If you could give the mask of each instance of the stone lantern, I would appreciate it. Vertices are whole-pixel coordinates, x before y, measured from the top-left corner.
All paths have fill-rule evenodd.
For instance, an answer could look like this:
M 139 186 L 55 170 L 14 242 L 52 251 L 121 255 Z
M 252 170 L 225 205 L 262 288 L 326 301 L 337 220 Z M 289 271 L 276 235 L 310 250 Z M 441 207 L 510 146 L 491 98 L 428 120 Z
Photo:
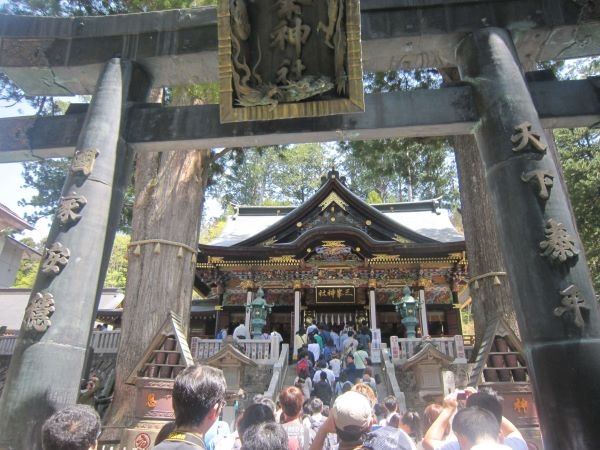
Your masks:
M 265 328 L 267 317 L 270 313 L 274 305 L 269 305 L 264 298 L 264 291 L 260 288 L 259 288 L 254 299 L 251 304 L 247 305 L 246 307 L 250 314 L 251 334 L 253 339 L 261 339 L 264 326 Z
M 411 294 L 411 290 L 407 285 L 403 289 L 403 296 L 401 300 L 397 302 L 393 302 L 396 308 L 396 311 L 402 315 L 402 322 L 406 329 L 408 339 L 409 338 L 416 338 L 416 327 L 419 323 L 418 316 L 418 312 L 421 305 Z

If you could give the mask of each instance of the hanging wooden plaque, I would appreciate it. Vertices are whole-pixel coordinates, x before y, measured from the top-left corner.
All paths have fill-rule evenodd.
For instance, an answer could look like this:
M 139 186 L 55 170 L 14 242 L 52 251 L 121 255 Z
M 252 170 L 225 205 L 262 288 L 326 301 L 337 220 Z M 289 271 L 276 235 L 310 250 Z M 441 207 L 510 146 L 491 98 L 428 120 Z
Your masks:
M 342 286 L 318 286 L 315 288 L 316 296 L 316 303 L 321 304 L 351 304 L 355 303 L 355 287 L 344 285 Z
M 321 116 L 364 111 L 360 33 L 360 5 L 358 0 L 220 0 L 218 11 L 220 122 L 235 122 Z

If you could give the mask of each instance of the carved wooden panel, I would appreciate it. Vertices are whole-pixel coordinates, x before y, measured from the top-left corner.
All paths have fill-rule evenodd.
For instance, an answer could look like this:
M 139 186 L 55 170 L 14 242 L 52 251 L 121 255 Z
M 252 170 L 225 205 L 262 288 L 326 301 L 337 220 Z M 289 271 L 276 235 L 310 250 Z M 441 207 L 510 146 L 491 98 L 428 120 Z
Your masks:
M 360 33 L 360 0 L 220 0 L 218 11 L 220 122 L 266 120 L 321 116 L 364 111 Z

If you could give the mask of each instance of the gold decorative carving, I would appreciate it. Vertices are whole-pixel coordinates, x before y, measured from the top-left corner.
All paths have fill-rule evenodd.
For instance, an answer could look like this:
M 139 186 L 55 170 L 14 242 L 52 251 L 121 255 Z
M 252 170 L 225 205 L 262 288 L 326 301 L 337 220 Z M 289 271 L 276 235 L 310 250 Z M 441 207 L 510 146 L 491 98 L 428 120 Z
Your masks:
M 333 46 L 332 40 L 338 18 L 340 7 L 340 0 L 327 0 L 328 8 L 328 24 L 326 25 L 320 21 L 317 26 L 317 31 L 324 31 L 325 33 L 324 41 L 327 46 L 334 49 L 334 44 Z
M 331 192 L 326 198 L 324 201 L 319 204 L 321 211 L 323 211 L 329 207 L 330 205 L 334 203 L 338 205 L 342 210 L 347 211 L 348 203 L 341 199 L 337 193 L 333 192 Z
M 263 242 L 263 246 L 266 247 L 270 247 L 277 242 L 277 241 L 276 237 L 272 237 Z
M 395 241 L 401 243 L 411 243 L 414 242 L 405 237 L 398 234 L 394 234 L 393 239 Z
M 523 182 L 532 182 L 537 188 L 538 192 L 537 194 L 540 199 L 544 201 L 548 200 L 550 194 L 550 190 L 553 186 L 553 180 L 554 176 L 552 172 L 545 170 L 535 170 L 522 174 L 521 178 Z
M 526 148 L 530 147 L 534 152 L 545 153 L 547 149 L 547 145 L 540 140 L 540 134 L 536 133 L 531 130 L 532 126 L 531 122 L 525 121 L 515 127 L 515 132 L 511 137 L 511 142 L 514 144 L 513 151 L 518 152 L 524 151 Z
M 25 328 L 28 330 L 34 330 L 38 332 L 45 332 L 51 324 L 49 317 L 55 311 L 53 294 L 37 292 L 32 298 L 26 310 L 25 317 Z
M 252 290 L 254 287 L 254 282 L 251 280 L 244 280 L 240 282 L 240 287 L 241 287 L 247 290 Z
M 386 261 L 397 260 L 401 259 L 400 255 L 377 254 L 374 254 L 372 258 L 370 260 L 373 262 L 379 262 Z
M 574 258 L 578 255 L 579 251 L 576 246 L 573 238 L 568 233 L 565 226 L 561 223 L 557 222 L 553 219 L 549 219 L 546 223 L 545 234 L 547 240 L 541 242 L 539 245 L 542 252 L 542 256 L 547 257 L 553 262 L 564 263 L 567 259 Z
M 298 290 L 302 289 L 302 284 L 300 280 L 294 280 L 293 284 L 293 288 L 294 290 Z
M 71 192 L 71 194 L 65 197 L 61 197 L 57 210 L 56 215 L 57 218 L 62 225 L 65 225 L 76 222 L 81 218 L 81 215 L 77 214 L 87 203 L 87 199 L 83 195 L 79 195 L 75 192 Z
M 417 281 L 417 285 L 425 288 L 429 287 L 433 285 L 433 281 L 431 279 L 423 278 L 419 278 Z
M 326 12 L 316 0 L 276 0 L 272 1 L 220 0 L 217 12 L 218 16 L 220 108 L 222 122 L 280 119 L 298 117 L 311 117 L 364 111 L 360 33 L 360 15 L 359 0 L 328 0 Z M 263 57 L 271 47 L 268 58 Z
M 571 312 L 573 315 L 574 323 L 578 328 L 582 328 L 585 326 L 585 322 L 581 313 L 581 308 L 589 309 L 585 304 L 584 299 L 580 297 L 580 291 L 574 284 L 559 292 L 563 297 L 561 302 L 563 306 L 556 307 L 553 313 L 557 316 L 561 316 L 566 312 Z
M 157 404 L 156 398 L 154 393 L 148 393 L 146 401 L 146 406 L 150 408 L 155 408 Z
M 339 248 L 344 247 L 346 246 L 345 241 L 341 240 L 333 240 L 331 241 L 322 241 L 322 245 L 323 247 L 332 249 L 333 248 Z
M 281 256 L 269 257 L 269 261 L 272 262 L 297 262 L 297 260 L 294 255 L 283 255 Z
M 58 242 L 54 242 L 50 248 L 45 248 L 44 257 L 41 264 L 41 271 L 44 273 L 57 275 L 67 264 L 70 257 L 70 250 Z
M 209 256 L 208 259 L 208 263 L 211 264 L 217 264 L 222 263 L 225 261 L 224 257 L 218 256 Z
M 528 409 L 528 403 L 527 399 L 518 397 L 520 398 L 516 398 L 514 402 L 513 403 L 513 410 L 517 412 L 524 413 L 526 413 Z
M 94 164 L 97 157 L 100 153 L 97 149 L 85 149 L 87 150 L 77 151 L 72 159 L 71 168 L 71 172 L 76 173 L 80 172 L 86 177 L 90 175 L 93 169 Z

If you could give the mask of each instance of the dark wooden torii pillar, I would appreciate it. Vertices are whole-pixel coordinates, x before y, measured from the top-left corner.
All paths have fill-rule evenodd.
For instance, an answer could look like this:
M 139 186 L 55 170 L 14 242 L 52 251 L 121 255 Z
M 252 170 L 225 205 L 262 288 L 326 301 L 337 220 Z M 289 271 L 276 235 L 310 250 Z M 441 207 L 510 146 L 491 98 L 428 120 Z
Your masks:
M 475 32 L 464 39 L 457 49 L 461 77 L 473 87 L 475 103 L 481 118 L 474 132 L 484 165 L 486 183 L 499 219 L 499 230 L 516 312 L 538 408 L 544 444 L 547 450 L 596 448 L 600 439 L 600 428 L 596 422 L 600 405 L 600 317 L 583 249 L 577 231 L 556 153 L 546 144 L 539 118 L 526 85 L 523 73 L 510 36 L 506 30 L 487 28 Z
M 133 63 L 112 59 L 106 65 L 97 85 L 97 89 L 89 108 L 47 241 L 45 250 L 20 331 L 0 401 L 0 449 L 41 449 L 41 428 L 46 418 L 58 409 L 76 402 L 81 383 L 89 341 L 125 192 L 130 175 L 133 152 L 128 150 L 122 137 L 127 97 L 134 77 L 136 89 L 147 84 L 142 71 L 133 71 Z

